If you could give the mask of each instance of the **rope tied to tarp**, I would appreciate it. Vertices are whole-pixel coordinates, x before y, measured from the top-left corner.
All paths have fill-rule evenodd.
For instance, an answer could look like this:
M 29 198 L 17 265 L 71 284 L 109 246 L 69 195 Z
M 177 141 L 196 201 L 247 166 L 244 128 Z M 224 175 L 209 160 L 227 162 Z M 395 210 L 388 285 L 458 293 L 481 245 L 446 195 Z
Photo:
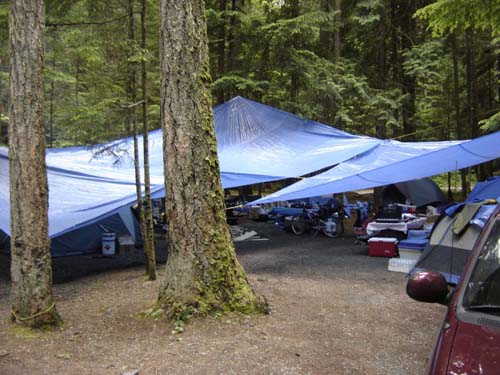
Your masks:
M 19 321 L 25 321 L 30 320 L 47 313 L 51 311 L 55 306 L 55 302 L 53 302 L 47 309 L 43 310 L 40 312 L 34 314 L 34 315 L 27 317 L 20 317 L 15 313 L 13 309 L 11 309 L 11 312 L 15 319 Z

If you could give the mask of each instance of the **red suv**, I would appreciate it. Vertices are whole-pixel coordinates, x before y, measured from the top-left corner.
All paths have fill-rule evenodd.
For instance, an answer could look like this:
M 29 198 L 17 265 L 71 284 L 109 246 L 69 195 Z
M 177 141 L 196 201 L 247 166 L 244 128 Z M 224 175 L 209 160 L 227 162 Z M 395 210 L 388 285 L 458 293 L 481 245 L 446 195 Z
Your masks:
M 410 297 L 423 302 L 435 302 L 449 305 L 448 309 L 432 354 L 428 360 L 426 374 L 500 374 L 500 219 L 499 204 L 496 209 L 483 230 L 473 250 L 461 279 L 456 288 L 450 288 L 445 278 L 441 273 L 432 271 L 419 272 L 411 276 L 407 285 L 407 292 Z

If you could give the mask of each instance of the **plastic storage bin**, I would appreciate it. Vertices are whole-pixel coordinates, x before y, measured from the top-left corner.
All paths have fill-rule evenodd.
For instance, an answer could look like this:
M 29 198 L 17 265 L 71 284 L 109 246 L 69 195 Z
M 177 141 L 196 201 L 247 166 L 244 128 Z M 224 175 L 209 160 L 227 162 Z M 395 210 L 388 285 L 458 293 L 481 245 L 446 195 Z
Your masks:
M 414 267 L 417 261 L 415 260 L 409 259 L 393 258 L 389 260 L 388 266 L 388 270 L 391 271 L 396 272 L 409 273 Z
M 404 259 L 408 259 L 417 261 L 420 257 L 426 246 L 428 242 L 428 239 L 416 238 L 409 239 L 400 241 L 398 247 L 400 258 Z
M 393 257 L 397 256 L 397 244 L 398 240 L 395 238 L 373 237 L 368 240 L 369 248 L 369 256 L 378 257 Z

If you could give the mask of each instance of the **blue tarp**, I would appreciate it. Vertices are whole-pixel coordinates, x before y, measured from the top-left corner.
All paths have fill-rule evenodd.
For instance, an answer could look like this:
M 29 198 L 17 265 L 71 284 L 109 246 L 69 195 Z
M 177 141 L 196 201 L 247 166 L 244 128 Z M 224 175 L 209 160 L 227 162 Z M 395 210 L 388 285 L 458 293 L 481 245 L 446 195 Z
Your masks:
M 280 110 L 238 97 L 214 109 L 215 125 L 223 188 L 227 188 L 299 176 L 336 164 L 377 146 L 381 141 L 370 137 L 356 136 L 316 122 L 307 120 Z M 95 224 L 125 208 L 132 206 L 135 201 L 135 181 L 132 137 L 92 147 L 75 147 L 47 150 L 49 192 L 49 234 L 52 238 L 73 233 L 80 228 Z M 150 167 L 153 197 L 164 196 L 163 179 L 163 158 L 161 129 L 149 133 Z M 9 213 L 9 189 L 7 148 L 0 148 L 0 231 L 10 234 Z M 139 148 L 142 154 L 142 137 L 139 137 Z
M 478 202 L 487 199 L 495 199 L 500 198 L 500 176 L 495 176 L 483 181 L 476 184 L 471 192 L 467 198 L 467 202 Z
M 288 188 L 289 195 L 301 198 L 387 184 L 431 175 L 483 162 L 498 157 L 498 134 L 468 142 L 403 143 L 353 135 L 237 96 L 230 101 L 214 109 L 214 115 L 222 184 L 226 188 L 301 176 L 340 164 L 327 172 L 316 177 L 304 180 Z M 133 224 L 125 222 L 135 201 L 135 178 L 133 162 L 133 142 L 131 137 L 92 147 L 75 147 L 47 150 L 49 192 L 49 235 L 53 238 L 76 233 L 81 228 L 92 225 L 97 229 L 103 220 L 117 213 L 130 233 L 134 232 Z M 160 129 L 149 133 L 150 167 L 153 197 L 164 196 L 162 136 Z M 9 189 L 7 148 L 0 148 L 0 231 L 9 234 Z M 142 137 L 139 137 L 139 148 L 142 153 Z M 65 249 L 72 247 L 65 241 Z
M 316 176 L 304 179 L 277 192 L 251 203 L 258 204 L 295 199 L 332 193 L 338 193 L 386 185 L 434 175 L 468 167 L 492 160 L 500 157 L 500 131 L 473 140 L 463 141 L 437 142 L 400 142 L 389 140 L 385 141 L 371 150 L 342 163 Z

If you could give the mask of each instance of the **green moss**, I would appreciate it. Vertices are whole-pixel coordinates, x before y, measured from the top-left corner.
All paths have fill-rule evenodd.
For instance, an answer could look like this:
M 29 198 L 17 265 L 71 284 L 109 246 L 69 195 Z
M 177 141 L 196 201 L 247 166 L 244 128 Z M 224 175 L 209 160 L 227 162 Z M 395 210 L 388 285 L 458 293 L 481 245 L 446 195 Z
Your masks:
M 150 319 L 157 320 L 163 317 L 165 312 L 165 310 L 157 303 L 156 302 L 153 306 L 146 310 L 136 315 L 137 318 L 144 319 Z
M 8 330 L 8 334 L 17 338 L 26 339 L 28 340 L 33 339 L 37 339 L 45 337 L 48 335 L 53 333 L 57 327 L 51 326 L 44 326 L 40 328 L 33 328 L 12 324 Z

